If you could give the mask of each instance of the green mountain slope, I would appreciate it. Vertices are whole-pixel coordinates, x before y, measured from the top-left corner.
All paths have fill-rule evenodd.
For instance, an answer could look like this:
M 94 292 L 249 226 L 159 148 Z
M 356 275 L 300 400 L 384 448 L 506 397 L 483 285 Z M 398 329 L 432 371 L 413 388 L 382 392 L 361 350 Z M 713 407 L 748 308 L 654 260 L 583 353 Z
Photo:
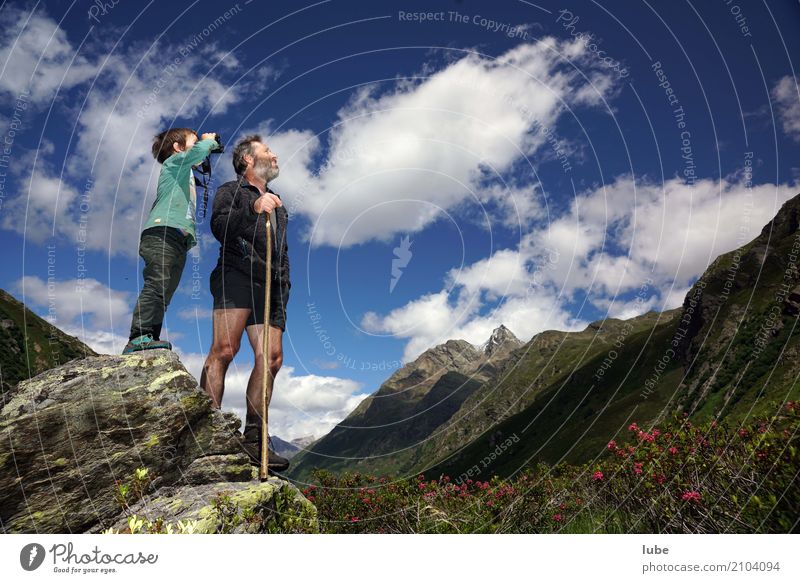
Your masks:
M 296 456 L 290 471 L 291 477 L 308 480 L 313 469 L 318 467 L 332 470 L 357 469 L 364 472 L 381 473 L 398 473 L 421 463 L 419 444 L 432 435 L 489 379 L 494 377 L 522 344 L 505 326 L 499 326 L 482 346 L 475 346 L 463 340 L 450 340 L 426 351 L 415 360 L 398 370 L 327 435 Z
M 44 371 L 80 357 L 96 355 L 94 351 L 76 338 L 68 335 L 32 312 L 7 292 L 0 290 L 0 380 L 4 394 L 20 381 L 28 379 Z
M 650 312 L 629 320 L 608 319 L 593 323 L 581 332 L 546 331 L 533 337 L 527 344 L 505 351 L 503 358 L 473 371 L 463 362 L 481 358 L 480 352 L 461 340 L 447 343 L 461 352 L 459 363 L 432 350 L 435 366 L 403 367 L 341 424 L 297 458 L 291 476 L 308 479 L 314 467 L 377 473 L 447 475 L 456 476 L 476 467 L 484 479 L 494 473 L 509 474 L 530 463 L 567 461 L 580 464 L 594 458 L 633 421 L 644 427 L 677 412 L 684 412 L 694 420 L 724 419 L 734 423 L 773 410 L 778 403 L 800 397 L 796 380 L 800 371 L 797 318 L 800 313 L 800 276 L 796 265 L 800 254 L 800 195 L 787 202 L 757 238 L 741 248 L 717 258 L 689 291 L 682 307 L 660 313 Z M 428 409 L 422 404 L 440 379 L 449 398 Z M 473 382 L 441 374 L 447 368 Z
M 796 263 L 800 255 L 800 196 L 788 201 L 757 238 L 746 245 L 715 260 L 688 293 L 675 318 L 654 325 L 652 329 L 631 335 L 599 381 L 595 374 L 608 358 L 601 355 L 576 369 L 566 381 L 554 383 L 539 393 L 529 407 L 501 422 L 464 447 L 453 452 L 429 452 L 431 460 L 440 453 L 439 461 L 427 470 L 430 475 L 443 473 L 457 476 L 477 466 L 481 475 L 509 475 L 523 466 L 540 461 L 582 463 L 594 458 L 633 421 L 644 427 L 675 412 L 687 413 L 692 421 L 723 420 L 735 426 L 753 416 L 776 411 L 781 403 L 800 397 L 800 340 L 797 322 L 800 311 L 800 278 Z M 497 441 L 515 437 L 507 448 L 498 448 Z
M 443 457 L 472 441 L 501 421 L 525 409 L 553 387 L 572 386 L 576 379 L 572 378 L 585 367 L 590 377 L 596 374 L 602 378 L 605 371 L 601 364 L 620 341 L 630 343 L 642 333 L 644 340 L 654 327 L 667 325 L 678 313 L 677 309 L 662 313 L 652 312 L 625 321 L 611 318 L 590 324 L 585 330 L 578 332 L 547 331 L 534 336 L 524 348 L 517 351 L 515 359 L 506 362 L 505 368 L 487 382 L 482 389 L 467 399 L 458 413 L 450 418 L 447 425 L 428 441 L 420 446 L 422 450 L 417 458 L 430 462 Z M 617 356 L 614 365 L 622 369 L 632 363 L 616 364 L 625 359 Z M 416 472 L 425 468 L 417 465 L 409 470 Z M 574 398 L 576 394 L 570 393 L 568 399 Z

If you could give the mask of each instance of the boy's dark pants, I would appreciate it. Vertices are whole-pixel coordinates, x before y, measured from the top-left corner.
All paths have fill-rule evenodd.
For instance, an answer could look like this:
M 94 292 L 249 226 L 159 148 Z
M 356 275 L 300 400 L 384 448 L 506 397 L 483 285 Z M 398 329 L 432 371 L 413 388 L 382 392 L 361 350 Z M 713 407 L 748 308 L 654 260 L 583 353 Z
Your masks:
M 139 296 L 133 316 L 130 334 L 130 340 L 146 334 L 152 335 L 153 339 L 159 339 L 165 312 L 180 281 L 185 264 L 189 240 L 180 230 L 172 227 L 151 227 L 143 231 L 141 236 L 139 254 L 145 260 L 144 274 L 144 284 Z

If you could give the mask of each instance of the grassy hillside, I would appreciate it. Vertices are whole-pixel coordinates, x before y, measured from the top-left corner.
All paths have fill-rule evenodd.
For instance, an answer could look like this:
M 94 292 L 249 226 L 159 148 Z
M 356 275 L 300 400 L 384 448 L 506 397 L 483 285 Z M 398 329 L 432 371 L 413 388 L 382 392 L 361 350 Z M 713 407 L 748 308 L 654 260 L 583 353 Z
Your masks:
M 90 348 L 76 338 L 68 335 L 32 312 L 7 292 L 0 290 L 0 378 L 4 392 L 21 381 L 32 377 L 44 371 L 77 358 L 96 354 Z
M 442 473 L 457 476 L 477 465 L 483 480 L 494 474 L 508 477 L 523 466 L 544 462 L 553 465 L 563 461 L 574 464 L 581 464 L 602 453 L 607 443 L 620 435 L 632 420 L 644 421 L 657 418 L 667 407 L 682 376 L 681 365 L 673 360 L 661 373 L 657 389 L 644 398 L 642 388 L 669 344 L 678 325 L 675 318 L 658 325 L 652 330 L 644 330 L 630 336 L 622 347 L 616 349 L 617 356 L 612 365 L 606 368 L 600 381 L 595 376 L 607 360 L 607 353 L 602 353 L 589 360 L 566 377 L 538 392 L 530 406 L 496 425 L 479 437 L 431 467 L 416 469 L 432 476 Z M 497 445 L 511 438 L 513 443 L 499 454 L 494 455 Z M 429 459 L 436 459 L 433 450 Z
M 693 286 L 675 317 L 629 337 L 598 383 L 595 374 L 603 365 L 603 354 L 577 368 L 566 380 L 557 381 L 538 393 L 531 405 L 454 452 L 429 450 L 429 459 L 439 458 L 426 473 L 458 475 L 477 464 L 485 474 L 508 475 L 537 461 L 583 463 L 601 454 L 605 445 L 621 433 L 632 420 L 645 427 L 675 413 L 685 413 L 694 422 L 722 420 L 741 425 L 756 416 L 769 416 L 785 403 L 800 398 L 800 340 L 798 322 L 800 294 L 800 274 L 795 263 L 800 253 L 800 198 L 789 200 L 756 239 L 736 251 L 720 256 Z M 512 435 L 520 440 L 497 457 L 491 455 L 498 441 Z
M 611 318 L 592 324 L 580 332 L 547 331 L 537 335 L 483 377 L 473 375 L 459 381 L 458 377 L 442 378 L 427 398 L 401 408 L 398 399 L 377 399 L 374 404 L 366 403 L 310 449 L 295 458 L 290 476 L 307 481 L 315 468 L 337 471 L 355 471 L 377 473 L 408 474 L 428 469 L 432 462 L 476 439 L 503 420 L 526 408 L 544 391 L 567 381 L 580 365 L 602 359 L 620 337 L 646 333 L 658 322 L 665 323 L 679 313 L 674 310 L 663 313 L 650 312 L 627 321 Z M 375 396 L 387 394 L 382 388 Z
M 397 473 L 421 462 L 418 449 L 414 447 L 447 421 L 466 399 L 481 387 L 481 382 L 458 372 L 445 372 L 427 392 L 418 399 L 402 401 L 386 399 L 375 404 L 360 415 L 353 415 L 336 427 L 324 438 L 294 458 L 291 476 L 297 479 L 309 478 L 314 468 L 325 468 L 332 471 L 349 470 L 376 473 Z M 348 424 L 359 421 L 364 422 L 365 418 L 372 421 L 373 425 L 355 426 Z M 382 419 L 388 420 L 385 424 L 377 420 Z
M 653 332 L 663 329 L 678 315 L 677 309 L 662 313 L 650 312 L 626 321 L 611 318 L 591 324 L 581 332 L 548 331 L 534 336 L 524 348 L 516 353 L 516 358 L 506 364 L 506 368 L 474 394 L 436 435 L 420 446 L 423 450 L 418 457 L 428 463 L 446 456 L 474 440 L 504 420 L 524 410 L 535 402 L 540 403 L 544 395 L 551 395 L 555 389 L 561 401 L 569 402 L 583 395 L 592 383 L 592 376 L 599 372 L 602 362 L 622 339 L 628 346 L 636 342 L 647 342 Z M 634 366 L 637 353 L 626 351 L 624 356 L 617 356 L 611 368 L 619 370 Z M 597 410 L 597 396 L 592 396 L 589 401 L 593 410 Z M 420 471 L 428 466 L 415 466 L 410 471 Z
M 291 476 L 309 480 L 314 466 L 336 471 L 457 476 L 477 467 L 483 480 L 496 473 L 503 477 L 541 462 L 583 464 L 595 459 L 633 421 L 645 427 L 682 413 L 695 422 L 722 421 L 741 425 L 756 416 L 770 416 L 785 402 L 800 399 L 800 350 L 797 321 L 800 314 L 800 231 L 800 197 L 788 201 L 753 241 L 716 259 L 688 293 L 682 307 L 661 313 L 651 312 L 626 321 L 610 319 L 592 324 L 581 332 L 548 331 L 538 335 L 480 378 L 467 374 L 478 386 L 461 379 L 448 379 L 441 391 L 449 396 L 430 409 L 421 404 L 427 390 L 411 394 L 413 399 L 368 400 L 345 422 L 302 455 Z M 430 377 L 430 370 L 419 370 L 417 376 Z

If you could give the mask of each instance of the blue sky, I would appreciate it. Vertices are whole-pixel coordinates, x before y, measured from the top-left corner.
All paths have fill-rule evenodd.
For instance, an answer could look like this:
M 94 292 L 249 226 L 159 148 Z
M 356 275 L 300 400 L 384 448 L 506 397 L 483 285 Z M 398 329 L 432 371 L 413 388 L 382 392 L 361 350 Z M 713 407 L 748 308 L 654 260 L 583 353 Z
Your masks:
M 279 156 L 281 173 L 272 185 L 289 208 L 292 287 L 284 339 L 284 368 L 278 376 L 271 424 L 285 438 L 324 434 L 403 363 L 450 337 L 481 344 L 502 323 L 524 340 L 545 329 L 576 330 L 603 316 L 625 317 L 679 306 L 689 286 L 716 256 L 752 240 L 785 200 L 799 192 L 800 100 L 792 55 L 800 54 L 800 5 L 796 2 L 553 3 L 549 2 L 337 2 L 281 3 L 5 2 L 0 9 L 0 127 L 4 133 L 0 163 L 0 242 L 5 258 L 0 283 L 38 313 L 102 351 L 118 352 L 125 342 L 141 276 L 137 239 L 152 202 L 159 167 L 148 154 L 153 134 L 174 125 L 221 133 L 227 142 L 257 130 Z M 190 258 L 168 316 L 168 333 L 191 372 L 198 374 L 210 342 L 209 277 L 219 249 L 204 222 L 196 255 Z M 245 346 L 230 374 L 224 407 L 241 412 L 251 355 Z M 233 178 L 229 152 L 215 159 L 216 185 Z

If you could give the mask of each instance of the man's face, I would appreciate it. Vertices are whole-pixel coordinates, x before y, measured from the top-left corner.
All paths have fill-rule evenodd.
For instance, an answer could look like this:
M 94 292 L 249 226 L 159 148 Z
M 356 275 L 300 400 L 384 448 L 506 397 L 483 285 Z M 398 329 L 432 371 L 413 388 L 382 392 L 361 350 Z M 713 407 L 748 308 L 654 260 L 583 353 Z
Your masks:
M 266 182 L 274 180 L 279 174 L 278 157 L 264 144 L 259 142 L 254 144 L 254 154 L 253 171 L 258 177 Z

